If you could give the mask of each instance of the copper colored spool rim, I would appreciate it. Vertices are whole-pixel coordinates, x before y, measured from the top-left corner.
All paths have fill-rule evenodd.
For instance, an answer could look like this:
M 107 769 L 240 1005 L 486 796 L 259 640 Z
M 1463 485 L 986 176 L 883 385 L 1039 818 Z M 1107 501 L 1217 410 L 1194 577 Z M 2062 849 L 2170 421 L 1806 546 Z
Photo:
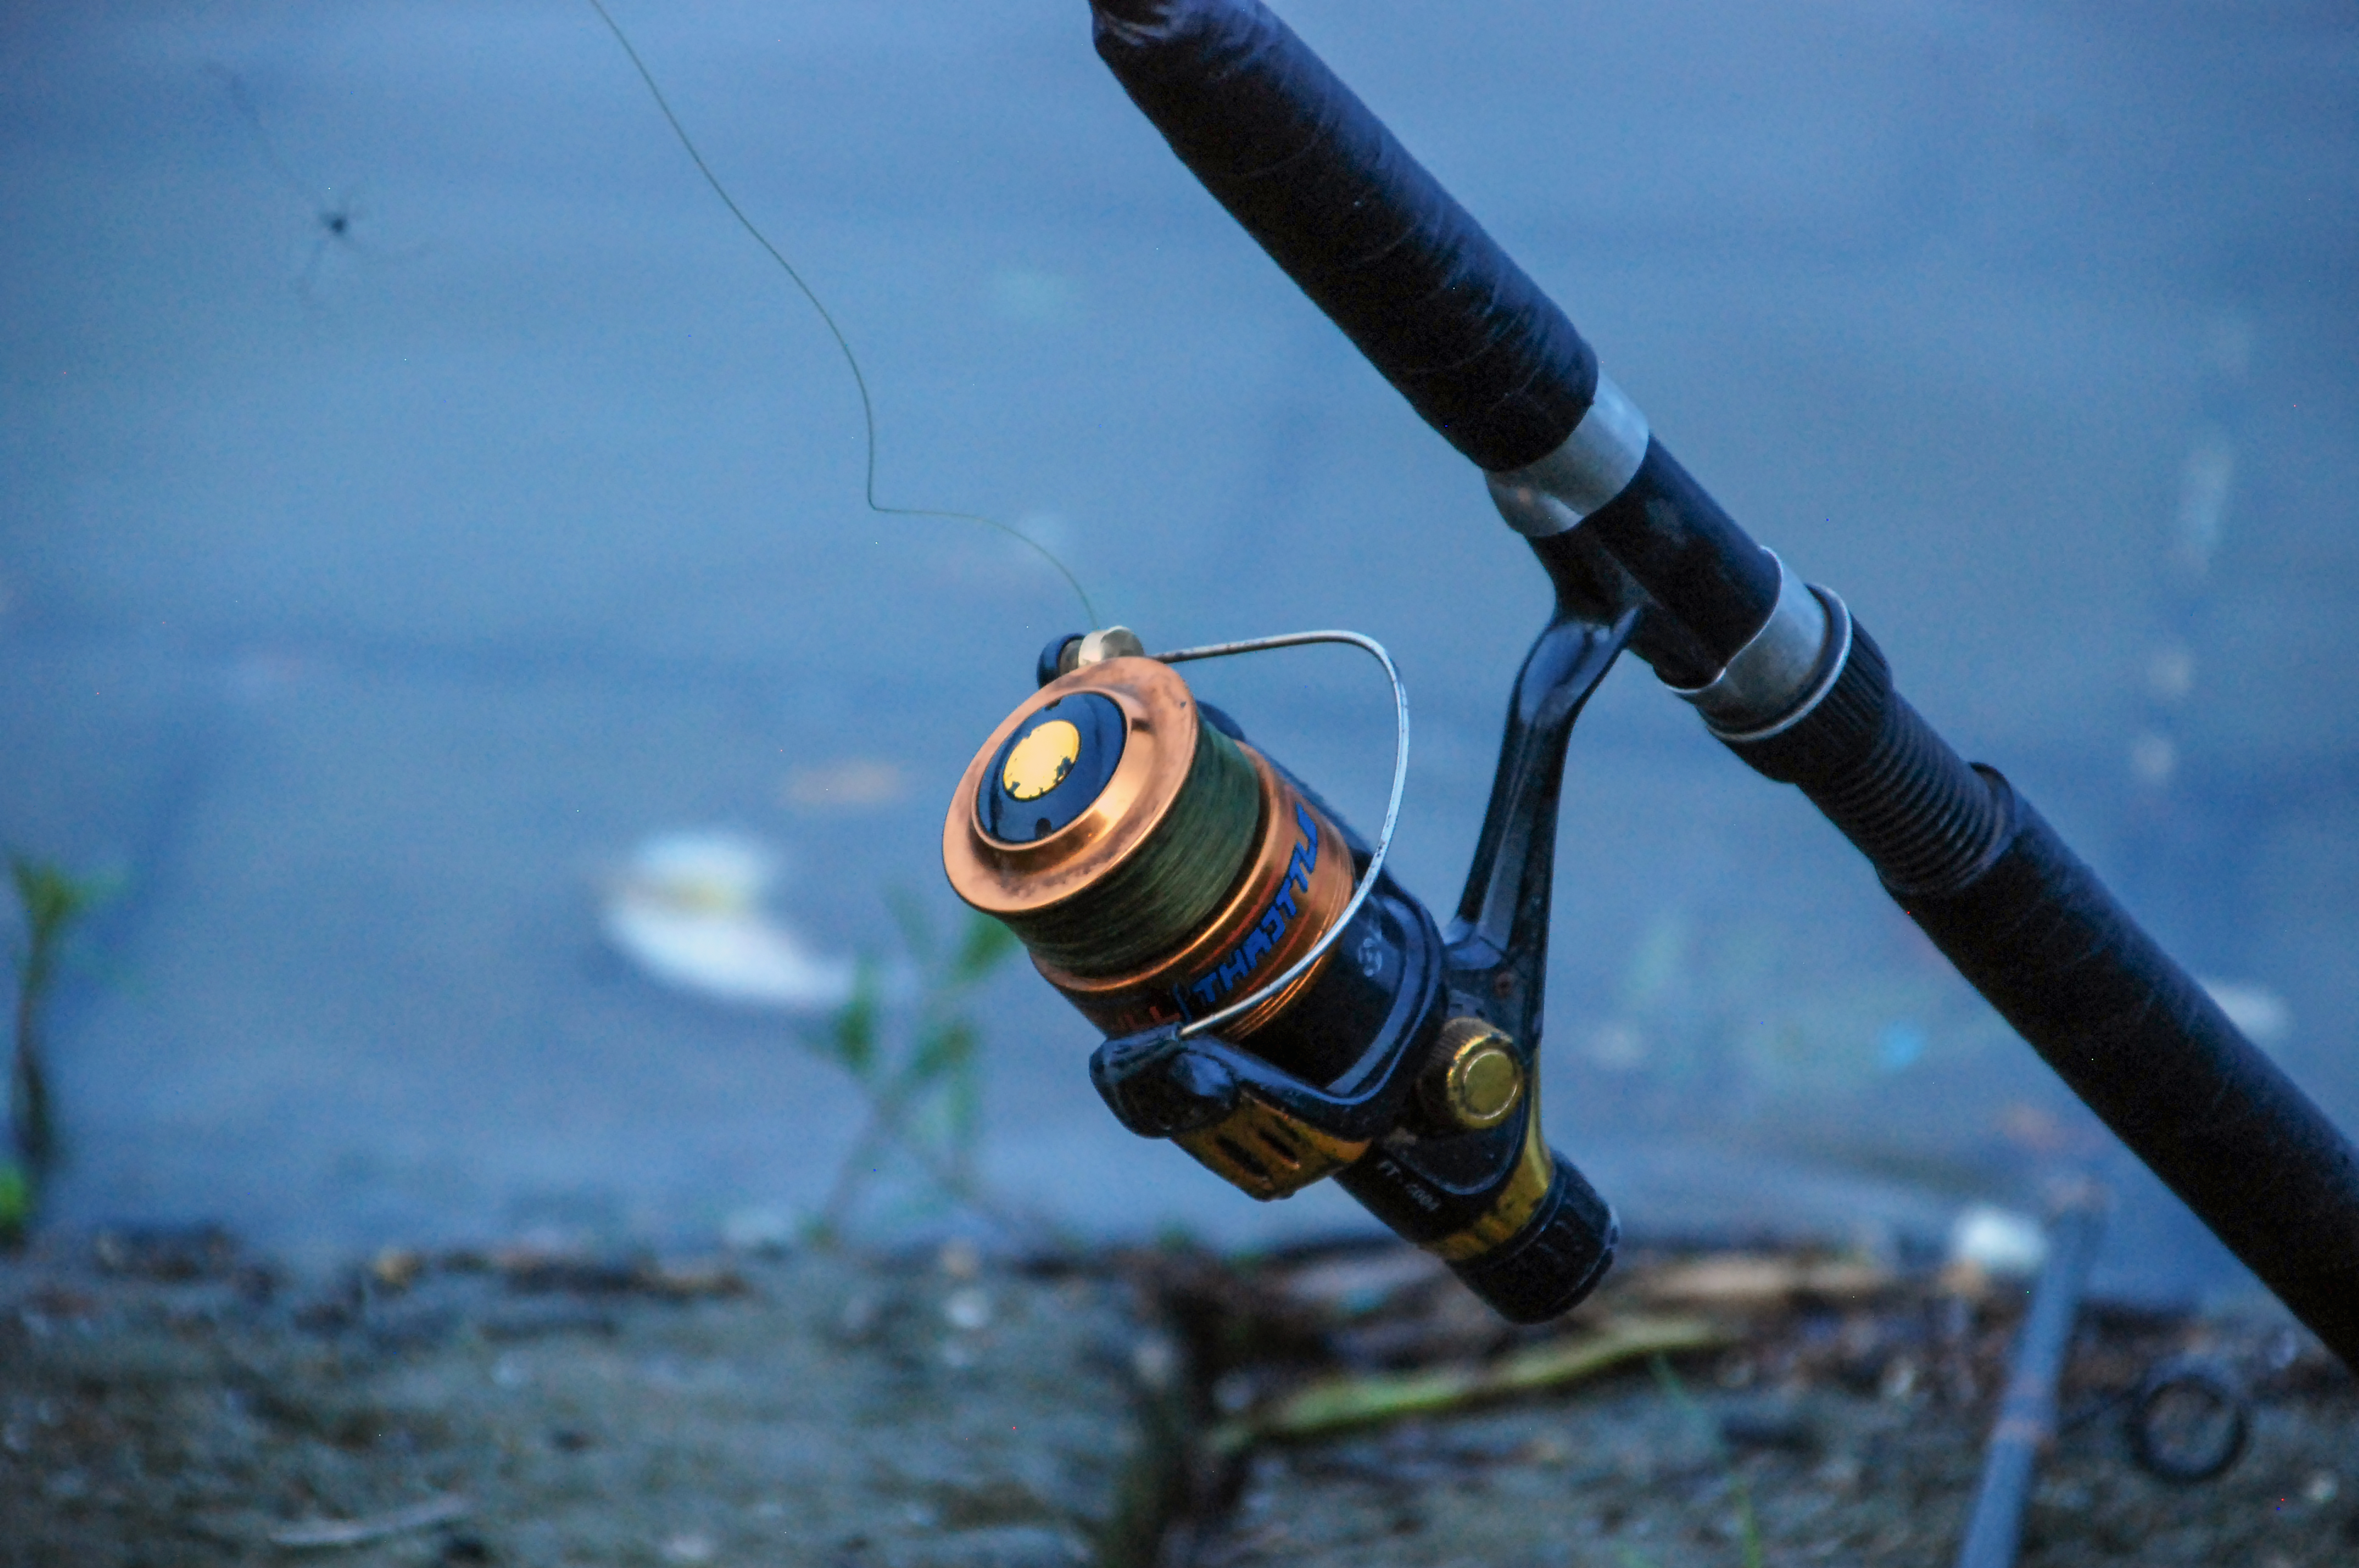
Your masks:
M 1155 660 L 1125 655 L 1082 667 L 1042 687 L 1008 715 L 973 755 L 951 800 L 944 828 L 943 861 L 953 888 L 967 903 L 992 915 L 1020 918 L 1086 892 L 1138 853 L 1169 813 L 1194 764 L 1199 720 L 1193 697 L 1180 676 Z M 1007 737 L 1039 710 L 1065 697 L 1089 691 L 1113 699 L 1124 713 L 1126 733 L 1123 756 L 1096 800 L 1062 828 L 1029 843 L 1012 843 L 985 835 L 975 819 L 975 804 L 986 771 Z
M 1034 955 L 1034 966 L 1049 982 L 1101 1027 L 1128 1031 L 1180 1017 L 1169 1000 L 1170 989 L 1212 967 L 1243 940 L 1255 918 L 1284 882 L 1297 838 L 1294 812 L 1299 802 L 1308 809 L 1320 832 L 1312 891 L 1269 960 L 1274 974 L 1304 952 L 1342 910 L 1354 885 L 1354 865 L 1342 833 L 1315 807 L 1311 807 L 1255 748 L 1238 744 L 1257 773 L 1263 810 L 1254 860 L 1215 913 L 1202 923 L 1189 946 L 1145 968 L 1114 976 L 1078 976 Z M 1271 1021 L 1321 976 L 1335 953 L 1332 947 L 1309 971 L 1223 1031 L 1240 1039 Z

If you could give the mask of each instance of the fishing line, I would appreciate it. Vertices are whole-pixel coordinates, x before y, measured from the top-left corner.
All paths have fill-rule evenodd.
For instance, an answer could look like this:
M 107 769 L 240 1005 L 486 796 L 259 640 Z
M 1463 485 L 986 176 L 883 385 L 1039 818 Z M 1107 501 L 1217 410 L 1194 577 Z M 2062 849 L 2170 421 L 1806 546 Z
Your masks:
M 866 453 L 864 499 L 869 511 L 880 515 L 966 521 L 992 528 L 1032 550 L 1059 573 L 1079 599 L 1091 626 L 1100 622 L 1088 594 L 1071 570 L 1048 547 L 1007 524 L 985 515 L 939 509 L 885 505 L 876 497 L 877 442 L 876 421 L 869 385 L 842 329 L 804 276 L 739 206 L 703 157 L 636 49 L 601 0 L 586 1 L 617 41 L 697 170 L 741 228 L 775 261 L 823 322 L 845 361 L 857 390 L 864 418 Z

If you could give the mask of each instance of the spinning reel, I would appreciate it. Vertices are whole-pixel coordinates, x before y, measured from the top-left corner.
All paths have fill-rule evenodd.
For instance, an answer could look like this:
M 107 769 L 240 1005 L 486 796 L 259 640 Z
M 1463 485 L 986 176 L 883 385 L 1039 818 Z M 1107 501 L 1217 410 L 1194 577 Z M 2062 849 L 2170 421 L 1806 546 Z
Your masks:
M 1484 827 L 1456 916 L 1446 932 L 1384 866 L 1405 783 L 1408 713 L 1397 672 L 1380 646 L 1352 633 L 1308 633 L 1150 655 L 1126 628 L 1056 639 L 1040 655 L 1038 691 L 999 725 L 966 769 L 944 824 L 944 865 L 960 897 L 1014 929 L 1044 978 L 1108 1036 L 1089 1064 L 1093 1083 L 1119 1119 L 1139 1136 L 1167 1139 L 1256 1199 L 1280 1199 L 1330 1176 L 1402 1237 L 1436 1254 L 1506 1319 L 1537 1324 L 1564 1313 L 1593 1291 L 1610 1265 L 1618 1229 L 1612 1210 L 1540 1131 L 1538 1070 L 1555 830 L 1565 744 L 1581 708 L 1633 634 L 1636 611 L 1604 620 L 1561 610 L 1530 651 L 1518 678 Z M 1313 642 L 1346 642 L 1372 653 L 1393 681 L 1398 729 L 1391 799 L 1373 846 L 1220 710 L 1198 700 L 1173 665 Z

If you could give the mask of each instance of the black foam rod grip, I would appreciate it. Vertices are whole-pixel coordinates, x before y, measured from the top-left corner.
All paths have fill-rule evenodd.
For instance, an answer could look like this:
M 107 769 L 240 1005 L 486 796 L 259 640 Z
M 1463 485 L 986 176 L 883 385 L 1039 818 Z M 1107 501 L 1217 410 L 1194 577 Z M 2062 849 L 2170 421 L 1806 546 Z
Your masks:
M 1596 358 L 1569 319 L 1298 36 L 1257 0 L 1093 0 L 1096 49 L 1124 87 L 1201 182 L 1438 432 L 1486 471 L 1516 470 L 1554 451 L 1588 411 L 1597 382 Z
M 2072 1088 L 2347 1367 L 2359 1370 L 2359 1152 L 2316 1104 L 2271 1060 L 2245 1039 L 2204 989 L 2164 953 L 2030 806 L 1994 775 L 1991 780 L 2012 829 L 1989 870 L 1956 892 L 1895 893 L 1910 916 Z

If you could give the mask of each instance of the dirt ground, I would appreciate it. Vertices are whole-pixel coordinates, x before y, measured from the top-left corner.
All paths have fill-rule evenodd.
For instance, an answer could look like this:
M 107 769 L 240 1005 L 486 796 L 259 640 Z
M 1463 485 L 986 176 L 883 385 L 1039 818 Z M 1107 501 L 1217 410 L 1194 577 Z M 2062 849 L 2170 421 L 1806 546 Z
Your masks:
M 290 1280 L 216 1232 L 60 1239 L 0 1267 L 0 1563 L 8 1568 L 317 1562 L 342 1564 L 810 1564 L 817 1568 L 1044 1568 L 1047 1563 L 1665 1568 L 1671 1564 L 1940 1563 L 1954 1556 L 2024 1291 L 1976 1279 L 1898 1276 L 1871 1262 L 1792 1253 L 1634 1255 L 1602 1298 L 1548 1333 L 1506 1331 L 1419 1253 L 1353 1244 L 1244 1261 L 1182 1250 L 988 1261 L 967 1249 L 883 1259 L 818 1253 L 665 1260 L 540 1250 L 380 1257 L 324 1280 Z M 2359 1559 L 2359 1390 L 2343 1368 L 2280 1320 L 2196 1320 L 2095 1309 L 2083 1314 L 2061 1397 L 2065 1429 L 2044 1461 L 2025 1524 L 2025 1566 L 2201 1564 L 2310 1568 Z M 2215 1481 L 2172 1486 L 2131 1462 L 2120 1396 L 2162 1357 L 2192 1354 L 2248 1393 L 2252 1436 L 2241 1460 Z
M 1239 1411 L 1230 1428 L 1263 1426 L 1263 1440 L 1196 1468 L 1197 1514 L 1170 1531 L 1192 1568 L 1277 1564 L 1610 1568 L 1836 1563 L 1875 1567 L 1947 1563 L 1957 1553 L 2026 1291 L 1973 1277 L 1901 1278 L 1872 1264 L 1777 1253 L 1633 1256 L 1571 1325 L 1573 1334 L 1702 1321 L 1723 1343 L 1627 1365 L 1597 1379 L 1507 1402 L 1283 1441 L 1284 1387 L 1349 1366 L 1364 1386 L 1416 1388 L 1414 1368 L 1462 1357 L 1529 1358 L 1531 1336 L 1501 1329 L 1417 1254 L 1397 1251 L 1295 1260 L 1175 1281 L 1169 1293 L 1196 1331 L 1214 1405 Z M 2207 1321 L 2098 1309 L 2083 1310 L 2060 1396 L 2061 1433 L 2041 1465 L 2022 1532 L 2024 1568 L 2217 1564 L 2305 1568 L 2359 1562 L 2359 1390 L 2344 1369 L 2284 1320 Z M 2194 1357 L 2249 1395 L 2250 1440 L 2240 1460 L 2214 1481 L 2170 1485 L 2133 1464 L 2122 1399 L 2158 1361 Z M 2200 1420 L 2177 1432 L 2183 1452 L 2212 1429 Z
M 822 1254 L 679 1263 L 533 1253 L 425 1259 L 396 1254 L 309 1288 L 280 1281 L 226 1244 L 100 1245 L 97 1268 L 56 1256 L 10 1269 L 0 1339 L 0 1560 L 12 1568 L 153 1568 L 319 1559 L 349 1565 L 824 1563 L 832 1568 L 1014 1567 L 1138 1558 L 1158 1510 L 1141 1487 L 1170 1467 L 1145 1444 L 1158 1427 L 1136 1390 L 1171 1363 L 1110 1280 L 986 1272 L 973 1258 L 856 1261 Z

